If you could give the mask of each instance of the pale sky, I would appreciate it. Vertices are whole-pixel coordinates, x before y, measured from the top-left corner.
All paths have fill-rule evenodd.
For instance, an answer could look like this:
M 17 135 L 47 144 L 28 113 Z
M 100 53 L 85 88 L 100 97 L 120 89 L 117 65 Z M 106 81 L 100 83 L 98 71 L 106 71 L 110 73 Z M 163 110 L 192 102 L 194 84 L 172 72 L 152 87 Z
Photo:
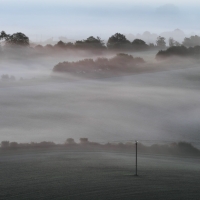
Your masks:
M 60 4 L 80 4 L 78 5 L 83 4 L 90 3 L 94 4 L 111 3 L 121 3 L 138 4 L 156 4 L 154 3 L 160 4 L 173 3 L 180 4 L 180 5 L 184 3 L 184 4 L 188 4 L 188 5 L 192 4 L 196 5 L 200 4 L 200 2 L 197 1 L 199 0 L 189 0 L 191 1 L 185 0 L 175 0 L 177 1 L 171 0 L 161 0 L 163 1 L 157 0 L 143 0 L 142 2 L 137 0 L 94 0 L 96 1 L 92 0 L 42 0 L 44 1 L 38 0 L 30 0 L 27 2 L 27 0 L 1 0 L 0 2 L 2 3 L 34 3 L 32 4 L 39 3 L 43 3 Z
M 90 0 L 81 1 L 77 0 L 45 0 L 41 1 L 37 0 L 29 0 L 28 2 L 24 0 L 0 0 L 1 5 L 0 10 L 0 25 L 1 29 L 9 33 L 19 32 L 23 32 L 31 38 L 36 39 L 39 37 L 45 39 L 53 37 L 63 36 L 74 39 L 83 39 L 89 36 L 99 36 L 106 40 L 111 35 L 117 32 L 126 34 L 130 33 L 134 34 L 146 31 L 155 32 L 169 31 L 178 28 L 186 32 L 191 32 L 200 33 L 200 25 L 198 20 L 200 17 L 199 10 L 200 6 L 200 2 L 193 0 L 188 1 L 184 0 L 180 1 L 164 0 L 165 1 L 151 0 L 142 1 L 124 0 L 98 0 L 94 1 Z M 169 6 L 164 6 L 167 4 L 172 4 Z

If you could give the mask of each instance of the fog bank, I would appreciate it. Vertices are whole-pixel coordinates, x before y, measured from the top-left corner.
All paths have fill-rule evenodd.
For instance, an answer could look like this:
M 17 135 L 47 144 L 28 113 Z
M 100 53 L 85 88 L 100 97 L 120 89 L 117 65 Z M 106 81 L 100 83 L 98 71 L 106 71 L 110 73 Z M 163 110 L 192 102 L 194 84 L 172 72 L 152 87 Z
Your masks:
M 200 132 L 199 119 L 199 113 L 200 95 L 198 92 L 200 81 L 200 71 L 199 67 L 183 66 L 184 69 L 180 69 L 172 70 L 174 64 L 171 65 L 168 71 L 164 71 L 149 73 L 136 74 L 128 76 L 97 80 L 77 79 L 70 79 L 63 81 L 57 81 L 49 79 L 40 82 L 25 84 L 1 84 L 0 91 L 1 91 L 0 106 L 1 113 L 0 118 L 0 141 L 6 140 L 19 142 L 44 141 L 52 141 L 60 143 L 71 137 L 77 140 L 82 137 L 90 138 L 93 141 L 102 142 L 128 140 L 146 140 L 195 141 L 200 141 L 199 130 Z

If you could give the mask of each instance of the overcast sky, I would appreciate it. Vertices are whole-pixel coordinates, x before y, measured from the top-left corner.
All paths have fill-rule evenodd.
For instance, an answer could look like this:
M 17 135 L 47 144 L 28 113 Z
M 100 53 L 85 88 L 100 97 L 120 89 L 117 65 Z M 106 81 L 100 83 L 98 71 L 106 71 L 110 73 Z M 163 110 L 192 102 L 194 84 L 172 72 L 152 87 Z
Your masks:
M 198 34 L 200 31 L 200 25 L 198 20 L 200 16 L 199 12 L 200 4 L 196 0 L 184 1 L 175 1 L 170 0 L 166 1 L 150 0 L 142 1 L 142 3 L 137 3 L 140 1 L 126 0 L 98 0 L 94 1 L 88 0 L 81 1 L 77 0 L 47 0 L 40 1 L 38 0 L 29 0 L 28 2 L 24 0 L 0 0 L 1 4 L 0 11 L 0 25 L 1 29 L 9 33 L 22 32 L 26 34 L 33 40 L 41 39 L 46 39 L 50 37 L 54 37 L 63 36 L 74 39 L 83 39 L 91 35 L 95 36 L 99 36 L 106 40 L 111 35 L 117 32 L 126 34 L 130 33 L 134 34 L 143 32 L 147 30 L 151 32 L 159 33 L 163 31 L 169 31 L 178 28 L 188 33 L 194 32 Z

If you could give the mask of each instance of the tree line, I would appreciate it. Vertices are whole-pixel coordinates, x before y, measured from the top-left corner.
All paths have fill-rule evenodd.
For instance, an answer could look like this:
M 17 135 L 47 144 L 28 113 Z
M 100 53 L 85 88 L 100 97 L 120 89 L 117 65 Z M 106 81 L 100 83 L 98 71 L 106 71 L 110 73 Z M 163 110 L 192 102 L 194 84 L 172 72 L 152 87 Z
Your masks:
M 165 50 L 162 50 L 157 53 L 156 58 L 158 60 L 164 59 L 174 56 L 182 57 L 186 58 L 191 57 L 189 58 L 194 58 L 199 59 L 200 55 L 200 46 L 196 46 L 187 48 L 188 47 L 182 46 L 172 46 Z
M 53 72 L 62 73 L 71 73 L 75 75 L 86 75 L 84 76 L 92 75 L 93 77 L 96 75 L 102 76 L 104 75 L 108 75 L 109 73 L 113 74 L 113 73 L 117 74 L 125 72 L 127 73 L 132 72 L 141 71 L 140 67 L 136 67 L 146 62 L 142 58 L 138 57 L 135 57 L 135 58 L 131 55 L 126 54 L 122 53 L 120 53 L 110 59 L 102 57 L 95 59 L 97 60 L 89 59 L 85 59 L 78 61 L 74 62 L 70 62 L 66 61 L 61 63 L 59 63 L 53 68 Z
M 132 42 L 127 39 L 126 36 L 120 33 L 115 33 L 114 35 L 110 36 L 107 42 L 106 43 L 99 37 L 97 37 L 91 36 L 86 39 L 82 40 L 77 40 L 76 42 L 72 43 L 70 42 L 66 43 L 60 40 L 57 44 L 53 45 L 49 44 L 45 46 L 40 45 L 36 45 L 34 48 L 38 50 L 66 50 L 71 49 L 92 50 L 117 50 L 132 51 L 130 50 L 136 51 L 140 51 L 152 49 L 159 49 L 161 50 L 166 49 L 167 45 L 166 39 L 163 37 L 159 36 L 155 42 L 155 44 L 152 43 L 148 44 L 144 41 L 140 39 L 136 39 L 132 41 Z M 8 34 L 4 31 L 1 31 L 0 37 L 0 41 L 2 41 L 6 44 L 3 46 L 18 46 L 25 47 L 30 46 L 30 41 L 28 37 L 23 33 L 19 32 L 12 34 Z M 183 44 L 181 44 L 173 39 L 174 38 L 169 38 L 169 47 L 176 46 L 194 47 L 195 46 L 200 45 L 200 37 L 196 35 L 188 38 L 186 37 L 182 43 Z
M 3 141 L 1 143 L 0 150 L 4 151 L 5 150 L 29 149 L 38 149 L 42 148 L 49 149 L 55 148 L 76 149 L 97 150 L 125 151 L 131 151 L 131 152 L 135 151 L 135 143 L 133 142 L 128 142 L 124 143 L 122 142 L 114 143 L 110 142 L 102 144 L 103 143 L 91 142 L 87 139 L 89 138 L 80 138 L 79 143 L 75 142 L 76 141 L 72 138 L 67 138 L 65 142 L 62 144 L 57 144 L 53 142 L 44 141 L 42 142 L 20 143 L 15 142 Z M 161 144 L 154 144 L 150 146 L 147 146 L 139 142 L 138 145 L 138 149 L 140 153 L 149 153 L 179 155 L 187 155 L 200 156 L 200 150 L 192 145 L 191 143 L 183 142 L 174 142 L 167 144 L 159 145 Z

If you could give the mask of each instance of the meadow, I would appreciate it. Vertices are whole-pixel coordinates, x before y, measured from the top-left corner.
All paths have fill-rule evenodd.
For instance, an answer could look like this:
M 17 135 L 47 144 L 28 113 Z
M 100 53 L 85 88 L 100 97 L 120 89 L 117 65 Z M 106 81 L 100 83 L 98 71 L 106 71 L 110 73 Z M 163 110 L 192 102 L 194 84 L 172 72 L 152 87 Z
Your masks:
M 138 177 L 134 176 L 135 172 L 135 154 L 118 152 L 94 151 L 64 150 L 59 148 L 50 150 L 40 149 L 36 150 L 0 151 L 0 163 L 1 167 L 0 174 L 0 199 L 12 200 L 21 199 L 19 200 L 28 199 L 68 199 L 72 200 L 77 199 L 164 199 L 199 199 L 200 192 L 199 188 L 200 180 L 198 176 L 200 171 L 199 164 L 200 159 L 196 157 L 178 157 L 159 155 L 138 154 Z

